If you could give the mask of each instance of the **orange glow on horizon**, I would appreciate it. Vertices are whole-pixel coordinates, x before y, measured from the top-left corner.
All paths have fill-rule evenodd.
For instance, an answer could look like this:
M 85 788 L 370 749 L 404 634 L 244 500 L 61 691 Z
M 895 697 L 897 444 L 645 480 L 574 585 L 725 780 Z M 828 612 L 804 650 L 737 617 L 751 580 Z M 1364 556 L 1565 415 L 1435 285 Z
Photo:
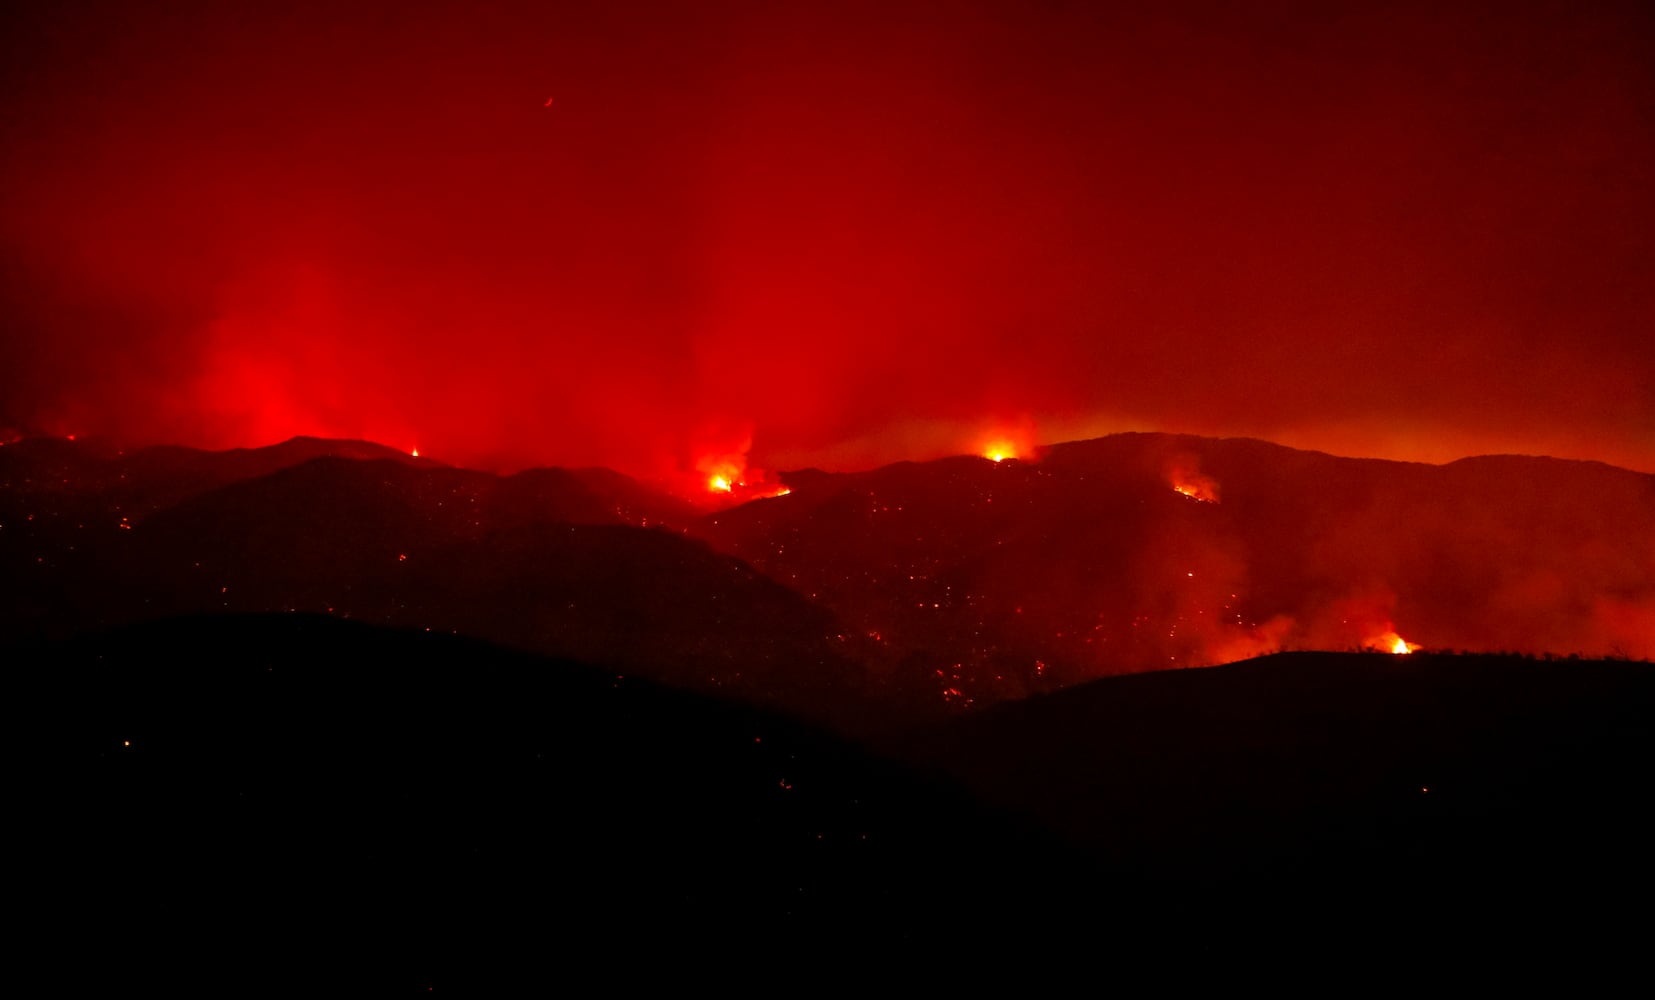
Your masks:
M 978 455 L 995 463 L 1022 459 L 1032 453 L 1032 447 L 1009 437 L 1002 436 L 990 439 L 979 448 Z
M 1003 463 L 1008 460 L 1025 461 L 1037 461 L 1040 455 L 1038 433 L 1032 419 L 1024 417 L 1008 419 L 997 418 L 993 422 L 979 425 L 980 436 L 976 438 L 973 448 L 975 454 L 992 462 Z
M 1408 642 L 1394 631 L 1388 631 L 1374 638 L 1368 643 L 1369 647 L 1384 652 L 1396 655 L 1404 655 L 1409 654 L 1420 648 L 1419 644 Z

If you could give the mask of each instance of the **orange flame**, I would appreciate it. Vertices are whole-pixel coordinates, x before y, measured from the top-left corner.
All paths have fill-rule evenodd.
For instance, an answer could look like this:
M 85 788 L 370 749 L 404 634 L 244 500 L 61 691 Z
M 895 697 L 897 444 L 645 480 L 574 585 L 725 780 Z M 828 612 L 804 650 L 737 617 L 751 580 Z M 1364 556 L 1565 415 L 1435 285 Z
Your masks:
M 696 462 L 696 469 L 703 477 L 702 481 L 707 492 L 714 494 L 730 494 L 747 485 L 745 455 L 725 453 L 705 456 Z
M 1037 430 L 1031 417 L 1007 417 L 1001 416 L 978 425 L 972 449 L 978 456 L 996 463 L 1014 460 L 1021 462 L 1034 462 L 1039 460 L 1041 452 Z
M 1198 482 L 1173 483 L 1173 490 L 1189 498 L 1199 502 L 1218 503 L 1217 496 L 1211 489 Z
M 1200 470 L 1200 458 L 1193 454 L 1181 454 L 1172 459 L 1167 465 L 1167 475 L 1169 483 L 1176 492 L 1195 501 L 1215 504 L 1220 502 L 1220 490 L 1218 481 Z
M 720 503 L 740 502 L 784 496 L 791 492 L 788 488 L 775 482 L 765 470 L 748 466 L 744 455 L 726 453 L 704 457 L 695 464 L 700 478 L 694 481 L 706 494 L 719 499 Z
M 994 440 L 985 445 L 981 453 L 982 457 L 998 463 L 1008 459 L 1015 459 L 1019 457 L 1017 445 L 1005 440 Z
M 1009 460 L 1024 462 L 1038 461 L 1041 453 L 1035 429 L 1031 423 L 1021 427 L 1001 425 L 995 428 L 979 440 L 976 451 L 979 456 L 993 462 L 999 463 Z
M 1370 640 L 1367 645 L 1371 648 L 1397 655 L 1406 655 L 1420 648 L 1418 644 L 1408 642 L 1394 631 L 1388 631 Z

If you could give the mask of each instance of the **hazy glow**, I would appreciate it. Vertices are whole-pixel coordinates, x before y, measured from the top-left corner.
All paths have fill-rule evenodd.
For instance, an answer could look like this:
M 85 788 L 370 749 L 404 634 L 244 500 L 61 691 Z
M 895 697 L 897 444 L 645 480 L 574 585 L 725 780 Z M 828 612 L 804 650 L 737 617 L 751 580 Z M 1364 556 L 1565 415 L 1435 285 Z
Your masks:
M 1342 454 L 1440 461 L 1476 453 L 1554 454 L 1655 470 L 1655 367 L 1646 336 L 1655 312 L 1655 128 L 1648 4 L 1338 5 L 1323 17 L 1243 17 L 1220 5 L 970 3 L 899 5 L 650 4 L 419 3 L 390 18 L 378 4 L 128 4 L 19 4 L 0 37 L 8 98 L 0 150 L 0 441 L 14 432 L 226 447 L 272 444 L 298 434 L 413 443 L 463 467 L 608 466 L 705 499 L 701 454 L 729 449 L 759 468 L 843 470 L 987 450 L 1032 463 L 1032 445 L 1137 429 L 1255 437 Z
M 1018 421 L 997 421 L 989 426 L 989 432 L 982 437 L 975 450 L 978 455 L 991 461 L 998 463 L 1013 459 L 1026 461 L 1036 459 L 1039 451 L 1039 440 L 1034 422 L 1025 417 Z

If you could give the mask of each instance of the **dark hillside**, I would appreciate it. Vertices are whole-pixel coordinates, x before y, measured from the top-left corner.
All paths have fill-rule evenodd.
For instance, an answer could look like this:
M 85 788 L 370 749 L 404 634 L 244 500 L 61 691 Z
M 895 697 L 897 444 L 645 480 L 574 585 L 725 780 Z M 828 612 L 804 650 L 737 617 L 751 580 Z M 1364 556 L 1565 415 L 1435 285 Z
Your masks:
M 1643 663 L 1533 660 L 1516 657 L 1288 653 L 1229 666 L 1110 679 L 987 711 L 917 741 L 914 751 L 953 775 L 988 803 L 1020 811 L 1117 872 L 1235 906 L 1257 892 L 1316 899 L 1348 918 L 1363 899 L 1380 910 L 1446 907 L 1486 920 L 1545 928 L 1576 920 L 1612 923 L 1620 901 L 1655 889 L 1655 668 Z
M 389 991 L 471 989 L 491 981 L 544 988 L 578 974 L 639 975 L 728 954 L 805 965 L 845 949 L 923 951 L 949 938 L 963 919 L 987 928 L 1028 910 L 1032 896 L 1079 890 L 1036 873 L 1065 869 L 1055 845 L 806 725 L 581 666 L 515 654 L 473 642 L 303 616 L 214 618 L 157 623 L 66 646 L 11 650 L 11 704 L 28 715 L 28 771 L 41 799 L 17 817 L 40 894 L 28 903 L 44 940 L 81 955 L 57 980 L 215 984 L 232 994 L 275 983 Z M 983 858 L 1017 861 L 985 869 Z

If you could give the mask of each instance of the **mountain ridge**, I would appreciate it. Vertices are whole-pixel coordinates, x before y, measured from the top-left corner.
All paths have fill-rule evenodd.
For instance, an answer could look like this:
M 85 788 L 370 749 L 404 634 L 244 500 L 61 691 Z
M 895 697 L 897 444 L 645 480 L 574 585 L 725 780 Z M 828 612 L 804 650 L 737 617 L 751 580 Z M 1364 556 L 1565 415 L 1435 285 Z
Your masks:
M 1251 440 L 1129 433 L 1053 446 L 1029 461 L 959 456 L 848 473 L 796 472 L 790 495 L 702 509 L 613 471 L 543 469 L 502 476 L 448 466 L 375 445 L 298 438 L 269 450 L 220 453 L 170 449 L 113 456 L 63 440 L 0 447 L 0 569 L 22 599 L 0 608 L 0 627 L 19 635 L 62 635 L 146 617 L 197 612 L 328 612 L 407 626 L 465 630 L 547 653 L 603 659 L 606 648 L 692 687 L 738 685 L 795 708 L 832 703 L 842 718 L 885 709 L 914 717 L 957 712 L 1121 673 L 1233 661 L 1282 648 L 1354 649 L 1369 646 L 1655 655 L 1655 476 L 1592 463 L 1494 457 L 1435 465 L 1342 458 Z

